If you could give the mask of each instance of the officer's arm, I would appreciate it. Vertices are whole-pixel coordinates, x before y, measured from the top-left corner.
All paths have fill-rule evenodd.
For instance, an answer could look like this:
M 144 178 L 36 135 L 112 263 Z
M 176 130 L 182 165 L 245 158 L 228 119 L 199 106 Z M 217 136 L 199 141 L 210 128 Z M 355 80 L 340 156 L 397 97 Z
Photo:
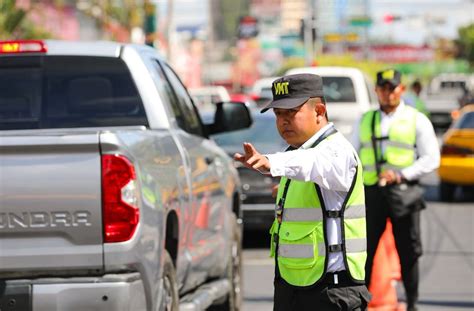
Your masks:
M 418 111 L 416 122 L 416 150 L 418 157 L 412 165 L 401 170 L 401 175 L 408 180 L 418 180 L 423 175 L 431 172 L 435 170 L 439 167 L 440 159 L 440 155 L 438 141 L 433 126 L 427 117 Z

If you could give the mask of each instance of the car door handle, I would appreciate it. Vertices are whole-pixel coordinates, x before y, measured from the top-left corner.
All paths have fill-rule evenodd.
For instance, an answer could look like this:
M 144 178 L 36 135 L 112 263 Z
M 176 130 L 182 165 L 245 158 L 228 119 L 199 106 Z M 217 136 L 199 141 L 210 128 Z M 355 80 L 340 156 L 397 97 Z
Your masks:
M 205 157 L 205 162 L 209 165 L 213 163 L 215 158 L 213 157 Z

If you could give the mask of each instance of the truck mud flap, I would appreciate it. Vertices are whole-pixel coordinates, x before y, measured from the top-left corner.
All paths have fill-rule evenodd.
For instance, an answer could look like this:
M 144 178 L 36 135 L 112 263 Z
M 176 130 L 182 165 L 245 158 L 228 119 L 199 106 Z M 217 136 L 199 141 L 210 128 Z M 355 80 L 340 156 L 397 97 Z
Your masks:
M 198 311 L 205 310 L 209 307 L 215 302 L 225 298 L 231 289 L 231 283 L 226 279 L 221 279 L 205 284 L 200 287 L 194 292 L 187 295 L 180 299 L 179 311 Z
M 0 310 L 17 311 L 32 311 L 31 296 L 31 285 L 17 284 L 10 284 L 0 281 Z

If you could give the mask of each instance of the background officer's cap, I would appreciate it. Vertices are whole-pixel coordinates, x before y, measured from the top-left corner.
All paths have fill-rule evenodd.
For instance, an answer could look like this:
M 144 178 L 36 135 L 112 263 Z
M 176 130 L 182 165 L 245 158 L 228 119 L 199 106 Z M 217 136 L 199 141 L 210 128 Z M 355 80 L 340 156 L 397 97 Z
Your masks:
M 386 70 L 380 71 L 377 73 L 377 77 L 376 82 L 377 86 L 383 86 L 387 83 L 391 84 L 393 87 L 397 87 L 401 82 L 401 73 L 398 71 L 394 69 L 388 69 Z
M 276 80 L 272 84 L 272 90 L 273 100 L 261 110 L 261 114 L 272 108 L 292 109 L 299 106 L 306 102 L 309 98 L 319 97 L 323 98 L 323 86 L 322 79 L 320 76 L 312 74 L 296 74 L 284 76 Z

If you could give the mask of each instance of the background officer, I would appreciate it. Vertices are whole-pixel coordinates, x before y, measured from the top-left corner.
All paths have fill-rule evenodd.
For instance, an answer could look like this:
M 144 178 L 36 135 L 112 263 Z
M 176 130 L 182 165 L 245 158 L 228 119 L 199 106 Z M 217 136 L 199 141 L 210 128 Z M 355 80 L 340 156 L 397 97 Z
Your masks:
M 438 143 L 431 123 L 425 115 L 413 108 L 407 105 L 400 99 L 404 89 L 400 82 L 401 78 L 400 72 L 390 69 L 377 73 L 376 93 L 378 97 L 380 108 L 365 113 L 356 127 L 352 141 L 355 148 L 358 152 L 363 165 L 367 213 L 367 230 L 368 254 L 366 268 L 366 279 L 368 285 L 370 281 L 373 260 L 379 240 L 385 229 L 387 217 L 391 219 L 397 249 L 400 258 L 402 277 L 406 293 L 408 310 L 416 310 L 416 304 L 418 297 L 418 281 L 419 277 L 418 260 L 422 253 L 420 230 L 420 210 L 425 207 L 422 188 L 418 183 L 419 178 L 424 174 L 431 172 L 437 168 L 440 160 Z
M 276 116 L 276 123 L 279 133 L 290 146 L 286 152 L 263 156 L 249 142 L 243 145 L 245 154 L 234 154 L 235 160 L 242 162 L 246 167 L 274 176 L 282 176 L 277 197 L 276 217 L 270 231 L 272 235 L 271 253 L 276 259 L 274 287 L 274 310 L 365 310 L 370 297 L 365 285 L 366 231 L 363 182 L 360 162 L 355 151 L 347 140 L 328 122 L 321 77 L 309 74 L 287 75 L 272 83 L 273 99 L 261 112 L 272 108 Z
M 423 88 L 421 83 L 419 80 L 415 80 L 410 86 L 410 90 L 403 95 L 403 99 L 405 103 L 406 104 L 411 106 L 415 108 L 419 111 L 426 115 L 429 119 L 430 115 L 425 103 L 421 98 L 421 93 Z

